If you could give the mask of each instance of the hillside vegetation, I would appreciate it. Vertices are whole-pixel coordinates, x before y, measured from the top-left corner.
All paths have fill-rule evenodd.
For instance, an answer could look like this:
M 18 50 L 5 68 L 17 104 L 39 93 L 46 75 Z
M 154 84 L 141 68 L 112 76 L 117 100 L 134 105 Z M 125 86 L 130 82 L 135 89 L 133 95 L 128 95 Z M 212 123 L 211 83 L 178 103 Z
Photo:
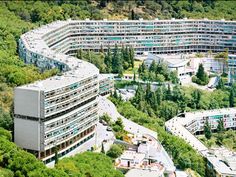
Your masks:
M 133 0 L 127 1 L 119 0 L 115 1 L 109 0 L 100 0 L 99 6 L 105 17 L 109 19 L 116 19 L 125 18 L 136 19 L 140 18 L 149 19 L 160 18 L 158 19 L 182 18 L 186 17 L 196 19 L 200 18 L 219 19 L 226 18 L 224 19 L 232 20 L 236 18 L 236 6 L 235 1 L 207 0 L 203 1 L 187 0 L 146 0 L 148 1 L 142 0 Z
M 112 19 L 121 19 L 125 18 L 134 19 L 142 18 L 147 19 L 152 19 L 157 18 L 161 19 L 180 18 L 186 17 L 191 18 L 201 18 L 206 17 L 210 19 L 219 19 L 224 18 L 230 20 L 236 20 L 236 5 L 235 1 L 215 1 L 211 0 L 201 1 L 196 1 L 192 0 L 186 1 L 164 1 L 160 0 L 150 1 L 139 0 L 133 1 L 129 1 L 119 0 L 115 1 L 107 0 L 59 0 L 55 1 L 0 1 L 0 176 L 6 176 L 8 177 L 15 176 L 19 177 L 24 176 L 72 176 L 70 175 L 93 176 L 99 174 L 98 176 L 106 176 L 107 174 L 105 170 L 109 168 L 113 176 L 123 176 L 112 168 L 111 162 L 103 163 L 108 160 L 104 155 L 88 153 L 81 157 L 88 157 L 90 162 L 81 162 L 80 157 L 77 157 L 59 162 L 58 168 L 52 169 L 46 168 L 43 163 L 38 160 L 32 155 L 20 149 L 12 142 L 11 133 L 13 130 L 12 109 L 13 95 L 13 87 L 25 84 L 46 78 L 56 74 L 58 70 L 52 70 L 41 73 L 38 68 L 31 65 L 27 65 L 19 59 L 17 51 L 17 45 L 20 35 L 30 30 L 51 22 L 57 20 L 64 20 L 69 18 L 76 19 L 84 19 L 88 18 L 97 20 L 105 18 Z M 188 158 L 193 151 L 188 146 L 189 154 L 183 149 L 184 155 L 175 159 L 175 163 L 180 165 L 182 162 L 183 168 L 188 167 L 190 162 L 194 162 L 194 166 L 190 167 L 197 170 L 197 161 L 200 161 L 198 173 L 203 174 L 204 168 L 202 160 L 199 156 L 193 156 Z M 171 146 L 173 137 L 169 138 L 170 135 L 165 133 L 161 128 L 163 140 L 166 145 L 166 148 L 172 150 Z M 147 122 L 152 120 L 143 120 L 138 116 L 136 121 Z M 96 169 L 92 170 L 93 166 L 91 162 L 96 163 Z M 173 156 L 179 156 L 179 153 L 173 151 Z M 92 173 L 85 171 L 88 167 Z M 95 64 L 99 65 L 98 61 L 94 60 Z M 124 61 L 124 66 L 130 67 Z M 178 147 L 184 149 L 186 145 Z M 178 141 L 174 144 L 177 148 Z

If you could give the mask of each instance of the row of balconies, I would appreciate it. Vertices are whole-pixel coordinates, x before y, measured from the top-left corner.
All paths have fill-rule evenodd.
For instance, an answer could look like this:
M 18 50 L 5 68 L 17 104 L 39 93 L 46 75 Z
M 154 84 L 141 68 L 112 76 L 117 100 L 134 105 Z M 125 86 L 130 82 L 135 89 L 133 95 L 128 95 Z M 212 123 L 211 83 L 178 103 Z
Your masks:
M 69 91 L 71 92 L 66 92 L 66 94 L 51 98 L 47 99 L 46 98 L 44 104 L 45 108 L 52 106 L 54 106 L 56 104 L 61 103 L 77 96 L 81 94 L 79 93 L 84 93 L 84 91 L 86 91 L 91 88 L 95 88 L 98 84 L 98 82 L 97 81 L 93 82 L 89 84 L 87 84 L 81 87 L 79 87 L 79 89 Z
M 98 117 L 95 117 L 95 118 L 89 121 L 88 121 L 79 127 L 74 130 L 71 131 L 66 134 L 65 134 L 59 138 L 56 138 L 48 142 L 43 142 L 44 146 L 50 146 L 48 147 L 52 146 L 51 147 L 60 142 L 60 143 L 66 141 L 72 137 L 77 135 L 79 133 L 85 130 L 89 127 L 96 124 L 97 120 L 98 122 Z
M 50 91 L 44 93 L 46 99 L 47 98 L 48 98 L 56 96 L 61 94 L 65 94 L 65 93 L 78 88 L 80 85 L 84 85 L 92 81 L 92 80 L 96 80 L 98 77 L 98 75 L 94 75 L 93 77 L 90 77 L 77 82 L 65 87 L 64 87 Z
M 165 40 L 169 39 L 168 40 L 172 39 L 172 41 L 179 39 L 184 40 L 189 40 L 189 39 L 201 41 L 213 41 L 211 40 L 217 41 L 221 41 L 226 43 L 228 42 L 232 43 L 236 43 L 236 40 L 232 40 L 227 37 L 229 36 L 220 36 L 198 35 L 187 35 L 179 36 L 165 35 L 167 36 L 162 36 L 157 38 L 156 36 L 151 37 L 147 38 L 133 37 L 122 37 L 118 40 L 111 40 L 100 37 L 99 38 L 95 38 L 92 40 L 84 40 L 80 38 L 78 38 L 78 41 L 74 42 L 66 42 L 66 45 L 60 46 L 59 50 L 60 49 L 63 49 L 63 47 L 68 47 L 75 46 L 78 44 L 100 44 L 100 43 L 104 44 L 108 43 L 107 44 L 120 42 L 124 43 L 131 42 L 137 43 L 138 42 L 145 42 L 145 40 L 153 40 L 153 42 L 160 42 L 158 43 L 168 42 Z
M 190 32 L 195 31 L 197 33 L 202 33 L 210 31 L 211 32 L 220 32 L 220 35 L 223 32 L 225 32 L 229 33 L 228 28 L 227 31 L 223 30 L 225 29 L 213 28 L 215 29 L 207 28 L 208 29 L 204 28 L 194 29 L 193 28 L 182 30 L 161 28 L 157 31 L 162 32 L 171 32 L 175 33 L 180 32 L 186 33 L 188 31 Z M 66 39 L 72 34 L 78 34 L 78 36 L 82 36 L 84 35 L 80 33 L 83 31 L 78 31 L 72 30 L 64 34 L 67 34 L 65 35 L 60 35 L 63 37 L 53 36 L 49 39 L 47 39 L 51 41 L 47 43 L 51 45 L 53 41 L 54 44 L 57 41 L 59 41 L 64 38 Z M 106 32 L 117 33 L 125 33 L 122 35 L 127 35 L 127 33 L 131 33 L 132 34 L 133 32 L 137 33 L 141 33 L 138 35 L 142 35 L 142 32 L 145 32 L 145 30 L 135 31 L 127 31 L 129 30 L 117 31 L 111 30 Z M 98 34 L 101 33 L 102 36 L 104 36 L 104 30 L 99 30 L 101 31 L 88 31 L 90 32 L 94 32 L 90 35 L 94 34 Z M 236 31 L 235 29 L 231 29 L 231 33 L 235 33 Z M 89 32 L 85 30 L 84 32 Z M 64 41 L 63 39 L 62 41 Z M 106 37 L 106 34 L 105 35 Z
M 46 40 L 52 36 L 57 35 L 59 35 L 65 31 L 68 31 L 70 29 L 70 25 L 66 25 L 60 28 L 58 28 L 49 32 L 48 32 L 41 37 L 43 38 L 41 39 Z
M 65 102 L 52 107 L 45 110 L 45 116 L 49 116 L 53 114 L 57 114 L 56 113 L 70 108 L 71 107 L 76 106 L 74 105 L 79 104 L 81 103 L 87 99 L 88 99 L 97 95 L 98 94 L 98 90 L 97 88 L 95 89 L 93 88 L 91 89 L 87 92 L 86 92 L 78 97 L 74 98 L 75 99 L 68 100 Z
M 59 136 L 62 136 L 62 134 L 66 134 L 67 133 L 73 129 L 77 127 L 78 127 L 83 124 L 87 121 L 91 119 L 95 116 L 97 116 L 97 110 L 99 109 L 94 109 L 94 110 L 82 115 L 81 117 L 76 117 L 78 118 L 69 123 L 67 123 L 62 126 L 50 131 L 51 132 L 44 133 L 44 138 L 46 142 L 50 140 L 51 138 L 55 138 Z
M 158 25 L 156 26 L 163 25 L 174 25 L 172 26 L 179 25 L 217 25 L 236 25 L 235 22 L 230 22 L 220 21 L 222 22 L 214 21 L 186 21 L 170 20 L 167 20 L 163 21 L 117 21 L 113 22 L 107 21 L 92 21 L 86 22 L 82 21 L 80 22 L 70 23 L 70 27 L 81 26 L 128 26 L 147 25 Z
M 47 132 L 59 127 L 64 126 L 62 125 L 67 124 L 72 121 L 73 121 L 78 117 L 79 117 L 84 114 L 85 114 L 90 111 L 94 111 L 92 110 L 97 109 L 98 105 L 97 107 L 98 103 L 97 102 L 93 102 L 93 104 L 89 104 L 91 105 L 84 107 L 86 108 L 81 109 L 78 111 L 74 113 L 73 114 L 63 118 L 59 120 L 57 120 L 49 124 L 44 125 L 45 132 Z
M 93 126 L 89 128 L 80 133 L 64 142 L 58 142 L 54 144 L 57 145 L 59 153 L 59 157 L 62 156 L 63 156 L 68 153 L 75 148 L 73 147 L 70 147 L 74 142 L 80 142 L 76 144 L 76 148 L 77 147 L 82 144 L 89 139 L 93 137 L 93 133 L 91 136 L 91 132 L 95 131 L 94 130 L 94 126 Z M 50 150 L 50 147 L 44 148 L 47 151 L 40 152 L 40 159 L 42 159 L 46 160 L 46 163 L 50 163 L 48 162 L 52 161 L 56 159 L 53 159 L 55 155 L 55 146 L 52 146 Z M 48 158 L 52 157 L 50 161 Z M 69 149 L 66 150 L 63 149 L 66 149 L 67 147 Z M 61 154 L 60 151 L 65 150 L 62 152 Z M 45 158 L 47 157 L 47 161 Z M 87 137 L 85 136 L 90 135 Z

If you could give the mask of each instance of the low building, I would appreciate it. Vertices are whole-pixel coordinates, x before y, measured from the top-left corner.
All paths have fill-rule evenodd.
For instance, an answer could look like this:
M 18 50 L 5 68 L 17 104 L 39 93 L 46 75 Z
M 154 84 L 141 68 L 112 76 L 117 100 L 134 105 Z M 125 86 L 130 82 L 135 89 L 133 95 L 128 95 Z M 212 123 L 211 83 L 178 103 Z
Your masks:
M 156 55 L 149 53 L 146 60 L 144 60 L 144 64 L 148 67 L 150 67 L 151 63 L 152 65 L 153 60 L 156 64 L 163 63 L 167 64 L 168 68 L 171 71 L 175 71 L 176 73 L 181 82 L 181 80 L 185 79 L 186 76 L 190 76 L 194 74 L 194 70 L 190 67 L 189 68 L 188 64 L 190 61 L 190 60 L 187 55 L 180 54 L 164 55 Z
M 121 167 L 128 168 L 141 168 L 141 166 L 147 164 L 147 160 L 145 158 L 145 154 L 143 153 L 139 153 L 134 150 L 128 150 L 124 151 L 122 155 L 121 155 L 117 161 L 117 163 L 120 165 L 117 167 L 123 168 Z
M 122 100 L 127 101 L 131 99 L 135 96 L 136 90 L 132 89 L 120 89 L 116 90 L 116 91 L 119 96 L 121 96 Z
M 99 94 L 103 96 L 106 95 L 107 95 L 114 92 L 114 78 L 113 74 L 99 74 L 99 78 L 98 76 L 99 82 Z
M 198 69 L 200 64 L 202 64 L 206 72 L 211 73 L 209 72 L 218 73 L 224 73 L 222 72 L 227 71 L 227 63 L 225 59 L 216 59 L 211 57 L 195 58 L 195 57 L 190 59 L 190 66 L 195 72 L 196 73 Z
M 163 153 L 163 148 L 159 143 L 156 138 L 153 137 L 149 135 L 145 135 L 137 134 L 133 136 L 131 140 L 133 145 L 137 148 L 130 148 L 123 153 L 120 157 L 116 159 L 116 168 L 132 169 L 145 170 L 141 172 L 145 173 L 146 170 L 151 172 L 150 175 L 153 174 L 163 177 L 164 175 L 170 177 L 174 175 L 175 167 L 173 170 L 173 162 L 166 160 L 166 155 L 164 151 Z M 129 175 L 134 173 L 132 172 L 128 172 Z
M 132 169 L 128 171 L 125 175 L 125 177 L 164 177 L 164 176 L 162 172 L 159 171 L 161 170 L 155 169 L 151 168 L 153 169 Z

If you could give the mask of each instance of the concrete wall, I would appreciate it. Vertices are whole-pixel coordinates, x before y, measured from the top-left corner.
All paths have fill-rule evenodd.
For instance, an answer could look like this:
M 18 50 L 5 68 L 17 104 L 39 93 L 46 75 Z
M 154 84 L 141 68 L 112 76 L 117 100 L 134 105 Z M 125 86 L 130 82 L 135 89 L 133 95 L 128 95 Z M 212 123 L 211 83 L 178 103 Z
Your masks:
M 40 125 L 38 121 L 27 120 L 18 118 L 14 118 L 14 142 L 19 146 L 23 148 L 34 150 L 40 150 Z
M 24 89 L 20 88 L 15 88 L 14 93 L 14 113 L 17 114 L 25 116 L 34 117 L 38 117 L 38 118 L 43 116 L 43 112 L 40 111 L 40 91 Z

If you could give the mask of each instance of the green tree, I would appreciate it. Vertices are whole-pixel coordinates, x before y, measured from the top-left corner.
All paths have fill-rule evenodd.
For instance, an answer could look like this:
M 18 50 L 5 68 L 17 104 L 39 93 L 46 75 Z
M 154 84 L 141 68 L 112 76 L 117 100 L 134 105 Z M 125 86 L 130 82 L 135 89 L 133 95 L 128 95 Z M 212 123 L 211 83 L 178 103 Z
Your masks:
M 134 50 L 131 46 L 129 49 L 129 57 L 132 68 L 134 68 Z
M 159 115 L 162 119 L 163 117 L 165 121 L 166 119 L 166 121 L 172 118 L 178 114 L 178 105 L 175 103 L 171 101 L 165 101 L 161 102 L 161 103 L 158 109 L 159 111 Z
M 56 166 L 56 169 L 64 172 L 69 176 L 81 176 L 92 177 L 94 176 L 99 177 L 103 177 L 107 176 L 112 177 L 123 177 L 124 175 L 119 171 L 114 169 L 111 159 L 104 154 L 100 153 L 89 152 L 85 152 L 85 153 L 78 154 L 73 157 L 68 158 L 64 158 L 61 160 L 59 162 Z
M 209 122 L 208 121 L 207 119 L 204 126 L 204 132 L 205 136 L 207 139 L 211 139 L 212 135 L 211 126 Z
M 136 72 L 134 70 L 133 81 L 136 82 Z
M 234 95 L 234 90 L 235 89 L 231 88 L 229 96 L 229 105 L 230 107 L 234 107 L 234 99 L 235 93 Z
M 144 96 L 145 96 L 143 88 L 141 84 L 138 84 L 138 86 L 135 93 L 135 96 L 132 100 L 132 104 L 133 102 L 136 106 L 140 101 L 144 100 Z
M 0 106 L 0 127 L 4 127 L 2 128 L 6 129 L 10 131 L 13 131 L 13 120 L 11 116 L 8 112 L 4 111 Z
M 10 141 L 12 141 L 12 135 L 10 131 L 3 129 L 5 128 L 0 127 L 0 137 L 3 137 L 9 140 Z
M 55 164 L 57 164 L 59 160 L 58 151 L 58 147 L 56 146 L 54 147 L 55 155 Z
M 111 123 L 111 117 L 107 114 L 105 114 L 101 116 L 100 119 L 103 120 L 108 123 L 109 126 Z
M 196 77 L 198 78 L 197 83 L 201 85 L 206 85 L 208 83 L 209 79 L 205 71 L 204 72 L 204 68 L 202 64 L 200 64 L 197 72 Z
M 104 143 L 102 141 L 102 144 L 101 153 L 106 154 L 104 147 Z
M 82 61 L 83 59 L 83 52 L 81 48 L 77 51 L 77 58 L 81 59 Z
M 118 99 L 118 96 L 116 88 L 113 95 L 114 98 Z
M 121 117 L 118 117 L 114 124 L 113 123 L 112 127 L 115 132 L 123 131 L 124 127 L 123 122 Z
M 224 125 L 223 118 L 222 118 L 218 120 L 217 131 L 220 132 L 224 132 L 225 130 Z
M 157 103 L 159 106 L 164 98 L 164 96 L 163 91 L 161 87 L 158 87 L 156 91 Z
M 157 68 L 156 62 L 153 60 L 149 68 L 150 73 L 151 71 L 155 72 Z
M 220 78 L 218 83 L 216 87 L 218 89 L 224 89 L 224 83 L 222 79 L 223 78 Z
M 120 51 L 117 45 L 116 45 L 113 53 L 112 60 L 112 72 L 115 73 L 121 74 L 123 73 L 123 69 L 122 62 L 123 62 L 121 56 Z
M 110 151 L 109 149 L 106 155 L 114 159 L 119 157 L 122 153 L 123 151 L 121 147 L 119 145 L 113 144 L 110 149 Z
M 200 104 L 201 96 L 202 94 L 200 90 L 196 89 L 195 89 L 192 94 L 193 108 L 198 108 L 196 109 L 200 108 Z

